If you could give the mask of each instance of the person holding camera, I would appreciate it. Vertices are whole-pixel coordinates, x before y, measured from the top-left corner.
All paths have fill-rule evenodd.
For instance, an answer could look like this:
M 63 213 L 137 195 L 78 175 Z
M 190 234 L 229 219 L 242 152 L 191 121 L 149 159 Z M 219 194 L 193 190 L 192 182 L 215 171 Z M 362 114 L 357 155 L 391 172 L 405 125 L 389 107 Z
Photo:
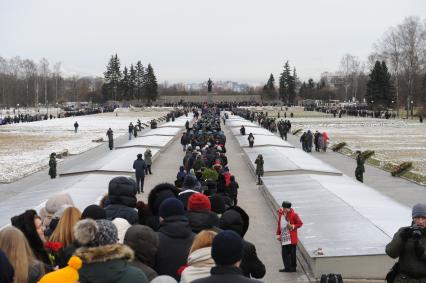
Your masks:
M 414 206 L 412 210 L 412 218 L 413 220 L 411 226 L 400 228 L 391 241 L 386 247 L 386 254 L 393 258 L 399 258 L 399 260 L 388 274 L 387 279 L 388 282 L 401 283 L 409 282 L 426 283 L 426 204 L 419 203 Z

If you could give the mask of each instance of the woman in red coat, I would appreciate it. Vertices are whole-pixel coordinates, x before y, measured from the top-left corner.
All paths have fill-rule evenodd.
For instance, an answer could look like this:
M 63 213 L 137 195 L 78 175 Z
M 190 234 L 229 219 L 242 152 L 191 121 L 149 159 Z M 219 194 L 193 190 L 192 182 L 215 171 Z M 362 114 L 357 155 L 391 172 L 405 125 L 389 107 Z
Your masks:
M 303 224 L 299 216 L 291 207 L 292 204 L 290 202 L 284 201 L 281 208 L 278 211 L 277 239 L 277 240 L 281 242 L 282 248 L 282 257 L 284 268 L 279 270 L 281 272 L 296 272 L 297 261 L 296 258 L 296 248 L 298 241 L 297 231 Z

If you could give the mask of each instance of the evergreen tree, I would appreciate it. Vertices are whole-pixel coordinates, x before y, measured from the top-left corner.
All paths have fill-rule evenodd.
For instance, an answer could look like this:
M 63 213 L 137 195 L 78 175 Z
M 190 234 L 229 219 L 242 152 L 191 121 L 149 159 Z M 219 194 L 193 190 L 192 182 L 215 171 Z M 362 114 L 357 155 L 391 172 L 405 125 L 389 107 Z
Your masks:
M 294 104 L 295 103 L 296 93 L 296 89 L 297 77 L 296 70 L 294 67 L 293 74 L 293 75 L 288 76 L 288 83 L 287 81 L 288 89 L 288 101 L 290 104 Z
M 109 63 L 108 63 L 106 72 L 104 72 L 104 76 L 110 98 L 111 99 L 116 100 L 118 99 L 117 95 L 117 91 L 119 87 L 121 82 L 121 78 L 120 63 L 118 56 L 116 54 L 111 56 Z
M 280 75 L 279 82 L 279 95 L 281 100 L 287 103 L 289 100 L 289 79 L 291 75 L 290 66 L 288 61 L 286 61 L 283 71 Z
M 128 70 L 126 66 L 125 65 L 123 72 L 123 74 L 122 79 L 120 83 L 120 87 L 122 92 L 122 94 L 121 98 L 127 100 L 129 100 L 129 82 L 130 78 Z
M 145 75 L 144 68 L 141 62 L 142 61 L 138 61 L 136 65 L 136 77 L 135 81 L 136 93 L 137 99 L 140 101 L 142 97 L 142 93 L 144 77 Z
M 276 93 L 275 84 L 275 80 L 273 74 L 270 74 L 269 78 L 266 84 L 264 85 L 263 90 L 263 98 L 268 99 L 275 99 Z
M 369 75 L 369 79 L 367 83 L 367 88 L 366 99 L 368 104 L 373 108 L 379 107 L 380 108 L 386 108 L 390 107 L 392 100 L 394 100 L 394 89 L 392 84 L 391 77 L 385 62 L 376 61 L 374 67 L 371 71 Z
M 137 73 L 135 68 L 134 67 L 132 63 L 130 67 L 129 78 L 129 86 L 130 98 L 134 100 L 135 98 L 136 79 L 136 77 Z
M 143 85 L 143 93 L 146 100 L 150 103 L 158 98 L 158 85 L 157 80 L 155 76 L 154 71 L 151 65 L 152 64 L 148 64 L 144 78 Z

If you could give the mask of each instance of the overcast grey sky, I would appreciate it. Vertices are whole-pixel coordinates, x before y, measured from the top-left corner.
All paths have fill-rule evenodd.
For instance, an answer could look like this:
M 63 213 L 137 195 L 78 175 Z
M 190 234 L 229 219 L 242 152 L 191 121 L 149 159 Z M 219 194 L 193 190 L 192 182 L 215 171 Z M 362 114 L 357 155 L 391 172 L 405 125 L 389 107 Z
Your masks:
M 244 0 L 115 0 L 0 0 L 0 56 L 7 58 L 18 56 L 35 60 L 45 57 L 52 63 L 61 61 L 65 70 L 101 76 L 111 55 L 117 53 L 123 66 L 141 60 L 144 65 L 152 63 L 159 82 L 197 82 L 207 80 L 208 76 L 215 80 L 231 80 L 256 84 L 265 82 L 270 72 L 278 76 L 285 61 L 289 60 L 291 66 L 296 66 L 299 77 L 306 79 L 310 77 L 319 78 L 322 71 L 337 71 L 340 59 L 344 54 L 349 53 L 364 60 L 373 49 L 372 45 L 389 27 L 400 24 L 406 16 L 426 17 L 426 0 L 264 0 L 260 1 Z

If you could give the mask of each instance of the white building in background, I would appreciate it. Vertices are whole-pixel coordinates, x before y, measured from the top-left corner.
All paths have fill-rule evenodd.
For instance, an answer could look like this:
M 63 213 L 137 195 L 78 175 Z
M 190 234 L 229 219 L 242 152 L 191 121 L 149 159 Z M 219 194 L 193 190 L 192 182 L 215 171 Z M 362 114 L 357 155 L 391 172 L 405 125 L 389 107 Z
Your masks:
M 336 72 L 337 73 L 329 72 L 323 72 L 321 75 L 321 81 L 325 82 L 326 86 L 333 88 L 337 88 L 339 85 L 343 85 L 344 81 L 344 79 L 342 75 Z

